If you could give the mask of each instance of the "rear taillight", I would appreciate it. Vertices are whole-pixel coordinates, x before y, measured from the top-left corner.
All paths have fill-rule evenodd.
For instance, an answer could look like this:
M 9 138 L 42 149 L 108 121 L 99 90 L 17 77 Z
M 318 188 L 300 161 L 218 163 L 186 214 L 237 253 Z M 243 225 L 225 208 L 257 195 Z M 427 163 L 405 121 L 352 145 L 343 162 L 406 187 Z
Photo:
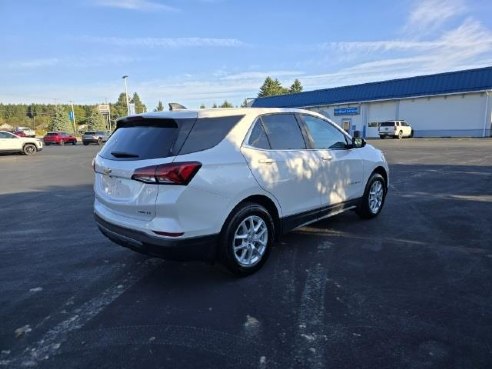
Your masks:
M 136 169 L 131 179 L 146 183 L 155 184 L 186 185 L 192 180 L 192 179 L 200 168 L 201 168 L 202 164 L 198 162 L 177 162 L 179 163 L 174 163 L 151 166 Z

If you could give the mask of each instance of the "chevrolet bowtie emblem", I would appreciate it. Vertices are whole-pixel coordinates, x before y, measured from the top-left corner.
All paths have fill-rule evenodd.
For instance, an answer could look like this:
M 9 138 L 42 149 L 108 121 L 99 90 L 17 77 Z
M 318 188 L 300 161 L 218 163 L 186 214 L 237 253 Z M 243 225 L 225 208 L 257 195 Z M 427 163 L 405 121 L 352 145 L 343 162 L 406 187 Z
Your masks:
M 111 169 L 107 168 L 106 168 L 103 170 L 104 174 L 109 174 L 113 171 Z

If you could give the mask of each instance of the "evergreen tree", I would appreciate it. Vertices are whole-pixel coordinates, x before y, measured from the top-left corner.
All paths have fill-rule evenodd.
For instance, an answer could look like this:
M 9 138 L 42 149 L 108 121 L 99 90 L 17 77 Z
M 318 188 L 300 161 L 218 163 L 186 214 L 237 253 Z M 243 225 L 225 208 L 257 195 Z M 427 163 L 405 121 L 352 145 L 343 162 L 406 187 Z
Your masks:
M 154 110 L 154 112 L 157 112 L 164 111 L 164 107 L 162 101 L 159 100 L 158 104 Z
M 217 104 L 215 102 L 212 107 L 213 108 L 218 108 Z
M 243 102 L 240 107 L 243 108 L 248 107 L 248 99 L 244 99 Z
M 99 131 L 106 130 L 106 121 L 104 117 L 98 112 L 96 108 L 93 108 L 90 115 L 89 116 L 86 121 L 87 126 L 87 130 L 94 131 Z
M 127 116 L 127 103 L 126 96 L 124 92 L 122 92 L 119 96 L 117 102 L 114 104 L 110 104 L 111 106 L 111 113 L 112 119 L 116 119 L 122 117 Z
M 225 100 L 223 104 L 219 107 L 222 108 L 233 108 L 234 106 L 226 100 Z
M 201 104 L 200 107 L 200 109 L 204 109 L 207 107 L 203 104 Z
M 63 106 L 55 106 L 53 116 L 51 120 L 48 125 L 48 131 L 72 131 L 71 124 L 69 119 L 68 112 Z
M 262 97 L 280 95 L 285 94 L 289 92 L 289 90 L 284 88 L 278 80 L 278 79 L 273 80 L 271 77 L 267 77 L 262 85 L 258 94 L 258 97 Z
M 138 94 L 135 92 L 130 102 L 131 103 L 135 104 L 135 113 L 138 114 L 145 112 L 147 111 L 146 107 L 142 102 Z
M 289 90 L 289 93 L 299 93 L 303 91 L 303 87 L 301 83 L 298 79 L 295 79 L 294 83 L 291 86 Z

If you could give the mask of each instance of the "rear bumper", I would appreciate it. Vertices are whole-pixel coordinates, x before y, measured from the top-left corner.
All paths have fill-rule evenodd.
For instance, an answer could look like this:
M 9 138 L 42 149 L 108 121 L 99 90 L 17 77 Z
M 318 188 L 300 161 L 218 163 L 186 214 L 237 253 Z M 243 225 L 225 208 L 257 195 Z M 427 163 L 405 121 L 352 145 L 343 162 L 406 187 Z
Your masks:
M 216 259 L 218 235 L 210 235 L 199 237 L 184 239 L 166 239 L 158 237 L 153 237 L 145 233 L 116 225 L 105 220 L 96 214 L 94 214 L 95 219 L 100 231 L 109 239 L 119 245 L 147 255 L 154 256 L 169 260 L 181 260 L 179 261 L 191 260 L 212 261 Z
M 85 144 L 86 143 L 90 143 L 88 144 L 92 143 L 96 144 L 100 142 L 99 141 L 97 138 L 82 138 L 82 142 Z M 106 142 L 102 140 L 101 140 L 101 142 Z

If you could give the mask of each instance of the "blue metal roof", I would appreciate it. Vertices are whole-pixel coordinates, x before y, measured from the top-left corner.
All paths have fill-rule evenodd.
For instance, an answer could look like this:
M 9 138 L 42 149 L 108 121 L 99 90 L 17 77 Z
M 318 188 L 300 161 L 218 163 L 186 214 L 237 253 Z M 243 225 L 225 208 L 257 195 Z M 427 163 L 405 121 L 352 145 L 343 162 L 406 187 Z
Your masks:
M 492 89 L 492 66 L 483 68 L 406 78 L 326 89 L 310 91 L 293 94 L 256 98 L 251 107 L 299 107 L 348 103 L 413 97 L 422 96 L 427 96 L 476 91 L 482 91 Z

